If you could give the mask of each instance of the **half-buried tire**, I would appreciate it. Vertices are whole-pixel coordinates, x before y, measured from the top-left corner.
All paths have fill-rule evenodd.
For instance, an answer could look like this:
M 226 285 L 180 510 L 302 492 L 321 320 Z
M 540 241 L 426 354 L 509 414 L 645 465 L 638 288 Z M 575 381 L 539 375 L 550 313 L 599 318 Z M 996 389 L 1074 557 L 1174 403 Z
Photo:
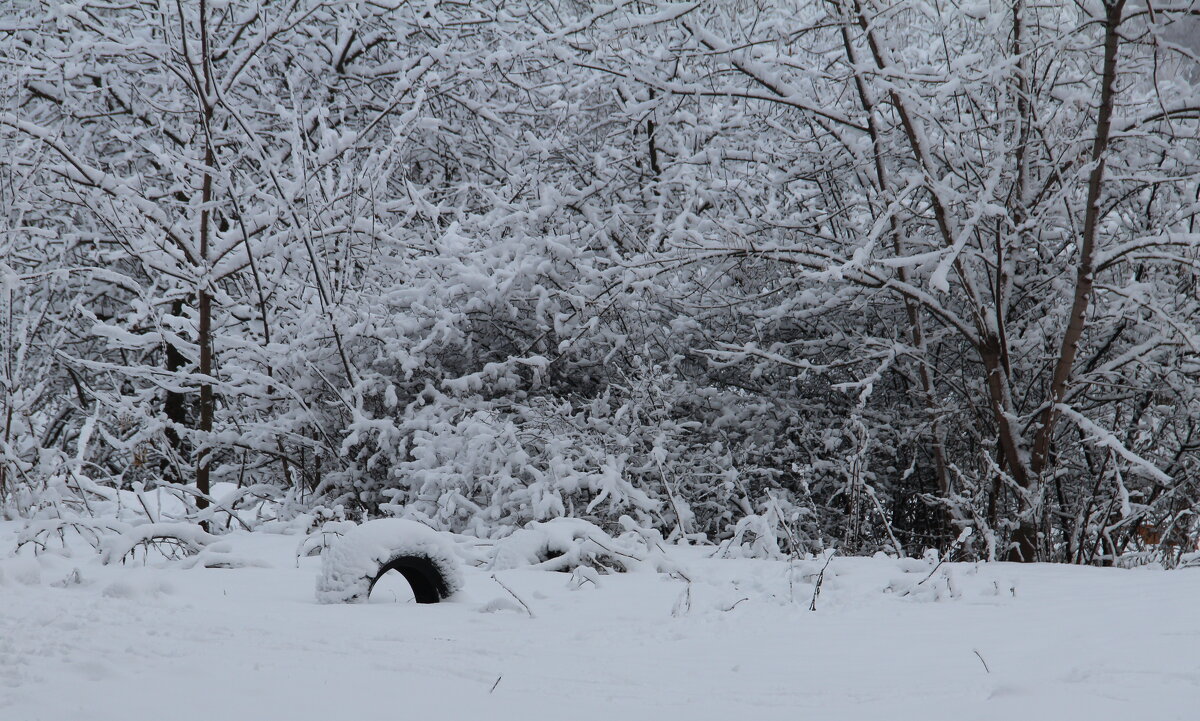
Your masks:
M 376 582 L 387 572 L 394 570 L 402 574 L 412 589 L 417 603 L 436 603 L 453 595 L 462 588 L 462 570 L 452 543 L 448 538 L 416 522 L 399 519 L 382 519 L 367 522 L 348 531 L 325 551 L 322 557 L 322 568 L 316 590 L 317 600 L 322 603 L 358 603 L 367 601 Z

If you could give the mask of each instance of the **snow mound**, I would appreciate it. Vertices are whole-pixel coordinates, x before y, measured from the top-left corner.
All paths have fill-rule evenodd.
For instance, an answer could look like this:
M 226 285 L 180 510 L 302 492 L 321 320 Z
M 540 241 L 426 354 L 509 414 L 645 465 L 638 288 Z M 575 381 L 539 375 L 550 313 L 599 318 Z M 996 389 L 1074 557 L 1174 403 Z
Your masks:
M 181 561 L 178 565 L 182 569 L 198 568 L 211 568 L 230 569 L 251 567 L 256 568 L 271 568 L 272 564 L 260 558 L 234 553 L 230 544 L 223 541 L 205 547 L 197 553 Z
M 322 570 L 317 582 L 316 592 L 317 600 L 322 603 L 353 603 L 366 601 L 374 584 L 383 573 L 393 569 L 402 573 L 411 586 L 418 603 L 432 603 L 452 595 L 461 589 L 463 584 L 462 572 L 453 544 L 444 536 L 417 522 L 400 519 L 380 519 L 367 522 L 344 532 L 322 555 Z
M 13 580 L 19 584 L 27 586 L 36 586 L 41 584 L 42 580 L 41 566 L 34 559 L 14 558 L 7 564 Z M 3 574 L 0 570 L 0 582 L 3 582 Z
M 490 566 L 491 570 L 505 570 L 525 566 L 531 566 L 545 570 L 570 572 L 582 565 L 606 572 L 622 572 L 634 570 L 644 562 L 643 555 L 634 549 L 628 548 L 595 525 L 585 520 L 572 518 L 559 518 L 544 522 L 534 522 L 497 542 Z
M 156 597 L 166 594 L 172 594 L 176 591 L 171 584 L 161 580 L 137 580 L 122 578 L 108 584 L 100 591 L 103 597 L 116 599 L 135 600 L 147 597 Z

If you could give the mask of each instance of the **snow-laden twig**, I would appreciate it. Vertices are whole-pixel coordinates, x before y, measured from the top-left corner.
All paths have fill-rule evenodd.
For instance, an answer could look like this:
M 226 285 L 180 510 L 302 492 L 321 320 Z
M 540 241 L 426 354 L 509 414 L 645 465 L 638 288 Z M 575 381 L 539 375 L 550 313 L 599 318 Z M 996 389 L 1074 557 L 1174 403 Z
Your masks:
M 954 554 L 961 546 L 973 533 L 973 529 L 969 526 L 962 529 L 956 540 L 933 568 L 928 575 L 916 584 L 916 586 L 921 586 L 932 578 L 938 569 L 947 561 L 951 559 Z M 906 591 L 900 595 L 906 595 L 910 592 Z

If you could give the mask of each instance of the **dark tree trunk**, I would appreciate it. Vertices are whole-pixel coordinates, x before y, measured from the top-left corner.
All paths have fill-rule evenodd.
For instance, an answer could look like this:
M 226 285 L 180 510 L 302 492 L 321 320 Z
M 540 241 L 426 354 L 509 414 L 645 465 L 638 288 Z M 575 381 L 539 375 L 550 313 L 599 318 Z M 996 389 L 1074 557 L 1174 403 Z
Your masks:
M 164 399 L 163 412 L 172 425 L 167 427 L 164 433 L 171 451 L 178 458 L 186 458 L 188 450 L 176 427 L 187 427 L 187 394 L 178 391 L 166 390 Z M 165 358 L 165 370 L 173 374 L 183 369 L 187 362 L 186 358 L 172 343 L 168 342 L 164 344 Z M 168 459 L 164 459 L 161 466 L 164 474 L 172 474 L 174 482 L 182 482 L 175 472 L 175 467 Z M 182 314 L 183 300 L 175 300 L 172 306 L 171 314 L 177 317 Z

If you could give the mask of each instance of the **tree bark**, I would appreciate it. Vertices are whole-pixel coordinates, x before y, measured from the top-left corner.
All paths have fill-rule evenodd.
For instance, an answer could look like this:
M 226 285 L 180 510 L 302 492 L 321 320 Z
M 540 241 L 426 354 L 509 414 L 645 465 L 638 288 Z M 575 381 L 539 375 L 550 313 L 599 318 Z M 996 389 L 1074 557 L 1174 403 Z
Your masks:
M 1105 172 L 1105 154 L 1109 145 L 1116 84 L 1116 67 L 1120 38 L 1118 32 L 1125 0 L 1105 2 L 1105 34 L 1101 97 L 1096 129 L 1091 155 L 1093 165 L 1089 178 L 1083 233 L 1080 240 L 1075 289 L 1069 319 L 1055 366 L 1046 404 L 1041 415 L 1032 453 L 1031 466 L 1034 473 L 1041 473 L 1047 465 L 1054 428 L 1058 415 L 1057 405 L 1064 399 L 1071 377 L 1073 366 L 1087 322 L 1087 314 L 1093 294 L 1097 236 L 1101 217 L 1100 198 Z
M 208 444 L 208 437 L 213 430 L 214 410 L 213 386 L 210 380 L 213 370 L 212 327 L 212 297 L 210 287 L 209 249 L 212 220 L 210 207 L 213 197 L 213 170 L 215 159 L 211 130 L 213 107 L 210 100 L 212 82 L 210 65 L 206 17 L 207 13 L 207 0 L 200 0 L 199 16 L 201 50 L 200 59 L 203 82 L 196 87 L 202 113 L 205 164 L 201 192 L 200 231 L 200 257 L 202 273 L 199 279 L 198 296 L 198 321 L 199 371 L 201 376 L 198 429 L 203 440 L 197 459 L 196 480 L 198 495 L 197 506 L 202 509 L 207 507 L 210 490 L 210 473 L 211 451 Z
M 1058 405 L 1065 398 L 1087 321 L 1087 315 L 1094 291 L 1097 238 L 1101 218 L 1100 199 L 1105 173 L 1105 156 L 1110 142 L 1112 117 L 1116 92 L 1116 71 L 1120 42 L 1119 28 L 1125 0 L 1106 0 L 1105 5 L 1105 31 L 1101 94 L 1095 135 L 1091 153 L 1092 168 L 1089 177 L 1083 232 L 1079 245 L 1079 256 L 1070 314 L 1053 372 L 1048 396 L 1041 411 L 1030 458 L 1030 472 L 1024 480 L 1017 478 L 1018 483 L 1028 491 L 1040 480 L 1049 464 L 1055 427 L 1059 414 Z M 1024 508 L 1019 528 L 1014 534 L 1008 560 L 1028 562 L 1038 560 L 1037 506 Z

